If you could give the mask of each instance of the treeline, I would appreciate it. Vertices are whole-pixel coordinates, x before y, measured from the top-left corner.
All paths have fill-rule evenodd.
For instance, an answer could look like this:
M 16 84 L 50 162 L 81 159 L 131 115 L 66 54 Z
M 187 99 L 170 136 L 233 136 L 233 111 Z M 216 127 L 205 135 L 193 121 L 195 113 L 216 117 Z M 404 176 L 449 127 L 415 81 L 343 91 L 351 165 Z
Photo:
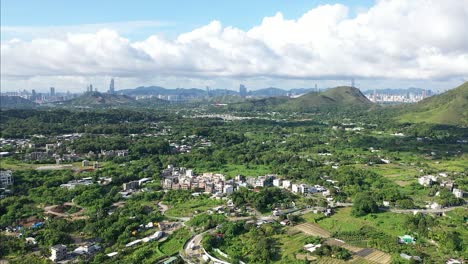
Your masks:
M 2 127 L 1 136 L 5 138 L 21 138 L 35 134 L 54 135 L 69 133 L 121 134 L 139 133 L 150 129 L 150 122 L 158 122 L 170 118 L 171 114 L 167 113 L 157 113 L 149 111 L 139 111 L 120 109 L 103 110 L 81 111 L 74 111 L 59 109 L 54 110 L 9 110 L 1 111 L 0 123 Z

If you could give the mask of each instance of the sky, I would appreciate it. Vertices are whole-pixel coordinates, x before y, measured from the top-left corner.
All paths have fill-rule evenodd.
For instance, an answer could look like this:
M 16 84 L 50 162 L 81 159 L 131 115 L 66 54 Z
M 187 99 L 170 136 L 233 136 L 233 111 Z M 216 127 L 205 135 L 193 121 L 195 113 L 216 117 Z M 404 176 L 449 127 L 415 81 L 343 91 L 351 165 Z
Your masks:
M 90 82 L 101 91 L 107 90 L 111 78 L 115 78 L 116 90 L 141 86 L 156 85 L 169 88 L 184 87 L 207 87 L 237 90 L 241 82 L 252 90 L 268 87 L 291 88 L 329 87 L 351 84 L 351 79 L 355 79 L 355 86 L 364 90 L 372 89 L 418 87 L 442 91 L 455 87 L 468 80 L 468 36 L 465 32 L 468 24 L 468 0 L 376 0 L 326 1 L 322 0 L 196 1 L 154 1 L 92 0 L 72 1 L 44 0 L 39 1 L 1 0 L 1 91 L 33 90 L 46 92 L 51 85 L 58 91 L 82 92 Z

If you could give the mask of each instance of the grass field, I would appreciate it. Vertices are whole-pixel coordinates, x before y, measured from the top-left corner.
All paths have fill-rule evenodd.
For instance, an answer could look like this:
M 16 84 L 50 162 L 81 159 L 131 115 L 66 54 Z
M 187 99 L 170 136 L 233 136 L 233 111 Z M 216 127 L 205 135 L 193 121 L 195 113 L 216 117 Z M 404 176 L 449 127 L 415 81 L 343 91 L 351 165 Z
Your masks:
M 290 232 L 283 234 L 274 236 L 278 240 L 279 246 L 280 244 L 281 259 L 294 259 L 296 254 L 297 253 L 302 249 L 305 244 L 306 239 L 311 236 L 309 236 L 301 232 Z M 281 261 L 277 262 L 281 264 Z
M 181 250 L 184 244 L 191 236 L 191 235 L 188 229 L 184 228 L 183 228 L 176 231 L 171 235 L 170 235 L 169 239 L 162 243 L 159 247 L 160 251 L 164 253 L 164 255 L 172 255 L 178 252 Z
M 202 198 L 198 199 L 193 199 L 183 203 L 176 204 L 166 211 L 165 214 L 169 216 L 178 217 L 190 216 L 194 215 L 195 211 L 203 212 L 211 208 L 224 204 L 224 202 L 220 200 Z
M 328 218 L 324 218 L 320 215 L 311 213 L 306 214 L 302 217 L 308 222 L 314 223 L 332 233 L 342 231 L 354 231 L 359 229 L 364 226 L 372 226 L 392 236 L 398 236 L 404 234 L 406 230 L 405 227 L 405 222 L 406 216 L 402 214 L 398 214 L 389 212 L 385 212 L 377 214 L 373 214 L 357 218 L 351 215 L 351 208 L 340 208 L 335 214 Z
M 445 160 L 441 160 L 433 161 L 428 165 L 432 168 L 440 171 L 455 172 L 462 172 L 467 169 L 468 165 L 468 154 L 465 154 L 455 159 Z
M 0 158 L 0 168 L 7 170 L 17 170 L 32 169 L 36 169 L 42 167 L 57 167 L 61 165 L 65 165 L 63 169 L 75 169 L 73 170 L 83 169 L 82 164 L 81 162 L 65 163 L 63 163 L 57 166 L 57 164 L 55 163 L 37 164 L 28 163 L 12 159 L 13 158 Z M 107 162 L 99 162 L 99 167 L 103 167 L 105 166 Z M 67 167 L 66 165 L 72 165 L 71 167 Z M 92 169 L 92 166 L 87 167 Z M 89 163 L 92 165 L 92 162 Z
M 367 166 L 361 165 L 357 166 L 362 169 L 367 170 L 374 172 L 391 180 L 397 184 L 401 186 L 406 186 L 416 181 L 416 177 L 420 174 L 419 170 L 414 166 L 406 165 L 402 165 L 394 163 L 388 164 L 382 164 L 371 166 Z

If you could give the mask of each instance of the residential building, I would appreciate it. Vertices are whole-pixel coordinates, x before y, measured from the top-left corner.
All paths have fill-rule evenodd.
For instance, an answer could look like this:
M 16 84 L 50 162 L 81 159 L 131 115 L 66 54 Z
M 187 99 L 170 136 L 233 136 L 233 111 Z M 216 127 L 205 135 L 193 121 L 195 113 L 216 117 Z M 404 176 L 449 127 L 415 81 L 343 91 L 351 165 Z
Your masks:
M 278 179 L 274 179 L 273 182 L 273 186 L 277 187 L 281 187 L 282 185 L 282 180 L 277 178 Z
M 13 184 L 13 179 L 12 172 L 11 170 L 7 170 L 5 171 L 0 171 L 0 186 L 3 187 L 9 186 Z
M 225 185 L 224 188 L 223 193 L 227 194 L 231 194 L 232 193 L 234 189 L 232 185 Z
M 67 249 L 65 245 L 61 245 L 61 244 L 59 245 L 55 245 L 50 248 L 51 252 L 51 256 L 50 259 L 55 262 L 57 262 L 66 259 L 67 255 Z
M 135 190 L 136 189 L 139 187 L 139 182 L 137 181 L 129 181 L 131 182 L 125 183 L 123 185 L 123 191 Z

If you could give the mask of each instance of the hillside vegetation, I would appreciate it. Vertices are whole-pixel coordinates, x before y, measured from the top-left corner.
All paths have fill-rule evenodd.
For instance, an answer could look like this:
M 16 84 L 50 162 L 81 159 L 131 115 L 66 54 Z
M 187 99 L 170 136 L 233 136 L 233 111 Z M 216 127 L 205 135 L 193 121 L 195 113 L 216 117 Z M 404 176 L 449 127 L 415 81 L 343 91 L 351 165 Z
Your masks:
M 321 92 L 311 92 L 297 98 L 275 97 L 253 100 L 251 100 L 231 106 L 232 109 L 239 110 L 250 111 L 254 110 L 259 111 L 263 110 L 282 111 L 313 112 L 323 110 L 336 110 L 356 108 L 366 109 L 372 107 L 373 103 L 364 96 L 357 88 L 346 86 L 340 86 Z
M 109 93 L 92 92 L 87 92 L 82 95 L 78 97 L 68 101 L 65 103 L 66 105 L 81 106 L 106 106 L 104 105 L 111 106 L 117 106 L 121 105 L 122 106 L 134 103 L 136 101 L 132 98 L 124 95 L 108 94 Z
M 422 123 L 422 122 L 440 124 L 446 124 L 468 126 L 468 82 L 465 83 L 456 88 L 442 94 L 425 99 L 413 105 L 409 106 L 404 109 L 402 114 L 398 116 L 398 119 L 403 122 Z

